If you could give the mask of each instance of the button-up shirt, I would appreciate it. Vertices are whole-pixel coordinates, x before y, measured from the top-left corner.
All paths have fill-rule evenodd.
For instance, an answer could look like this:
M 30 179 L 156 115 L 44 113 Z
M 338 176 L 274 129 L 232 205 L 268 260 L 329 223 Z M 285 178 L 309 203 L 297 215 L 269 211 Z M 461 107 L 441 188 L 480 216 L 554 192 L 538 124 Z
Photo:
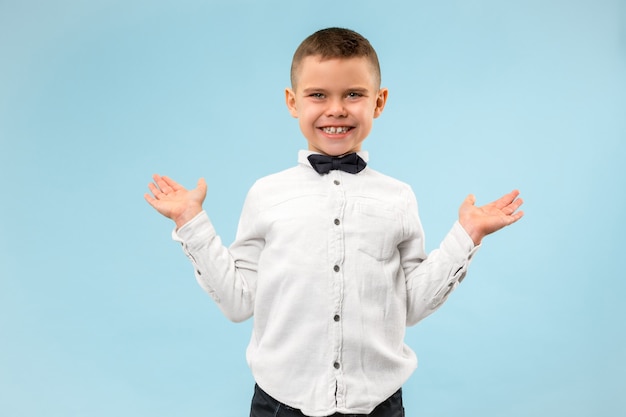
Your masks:
M 462 280 L 476 247 L 457 221 L 439 247 L 427 255 L 415 197 L 408 185 L 367 167 L 357 175 L 335 170 L 322 176 L 313 170 L 307 159 L 310 151 L 300 151 L 297 166 L 259 180 L 250 189 L 243 208 L 236 239 L 229 248 L 224 247 L 206 213 L 201 213 L 173 234 L 193 264 L 197 281 L 231 321 L 242 321 L 254 315 L 253 333 L 247 351 L 248 364 L 258 385 L 276 399 L 311 416 L 326 416 L 336 412 L 366 414 L 399 389 L 417 366 L 416 354 L 404 343 L 406 325 L 414 325 L 437 309 Z M 367 160 L 367 152 L 360 152 L 361 157 Z

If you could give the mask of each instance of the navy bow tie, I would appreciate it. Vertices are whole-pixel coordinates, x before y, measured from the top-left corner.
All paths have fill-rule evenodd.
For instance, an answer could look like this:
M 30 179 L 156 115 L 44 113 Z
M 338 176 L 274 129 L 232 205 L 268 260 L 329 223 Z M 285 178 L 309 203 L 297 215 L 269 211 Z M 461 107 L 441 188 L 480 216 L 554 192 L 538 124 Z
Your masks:
M 312 154 L 308 156 L 308 159 L 314 169 L 320 174 L 326 174 L 333 170 L 341 170 L 348 173 L 355 174 L 363 170 L 366 166 L 366 162 L 359 156 L 355 153 L 351 153 L 340 157 L 317 154 Z

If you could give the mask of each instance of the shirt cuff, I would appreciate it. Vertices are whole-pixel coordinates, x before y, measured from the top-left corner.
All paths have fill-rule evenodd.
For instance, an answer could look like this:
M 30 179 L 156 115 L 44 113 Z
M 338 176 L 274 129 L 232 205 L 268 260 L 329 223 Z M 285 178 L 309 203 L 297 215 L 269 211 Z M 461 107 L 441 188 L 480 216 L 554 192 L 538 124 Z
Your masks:
M 172 233 L 172 238 L 173 240 L 182 244 L 188 244 L 194 241 L 206 241 L 206 239 L 215 235 L 215 231 L 207 213 L 203 210 L 177 230 L 175 227 Z
M 458 221 L 456 221 L 442 245 L 447 252 L 456 258 L 459 257 L 466 259 L 471 259 L 481 246 L 482 245 L 475 245 L 470 236 Z

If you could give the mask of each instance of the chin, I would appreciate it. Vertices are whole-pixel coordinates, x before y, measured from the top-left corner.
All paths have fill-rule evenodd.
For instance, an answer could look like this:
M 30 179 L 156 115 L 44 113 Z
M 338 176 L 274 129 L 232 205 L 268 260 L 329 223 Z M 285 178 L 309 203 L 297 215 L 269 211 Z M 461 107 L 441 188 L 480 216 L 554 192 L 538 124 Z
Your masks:
M 324 153 L 331 156 L 339 156 L 347 154 L 354 152 L 358 152 L 361 148 L 342 145 L 344 146 L 335 146 L 331 145 L 320 148 L 322 151 Z
M 332 156 L 340 156 L 348 154 L 353 152 L 357 152 L 357 151 L 350 149 L 339 149 L 341 150 L 335 149 L 322 149 L 321 152 L 327 155 Z

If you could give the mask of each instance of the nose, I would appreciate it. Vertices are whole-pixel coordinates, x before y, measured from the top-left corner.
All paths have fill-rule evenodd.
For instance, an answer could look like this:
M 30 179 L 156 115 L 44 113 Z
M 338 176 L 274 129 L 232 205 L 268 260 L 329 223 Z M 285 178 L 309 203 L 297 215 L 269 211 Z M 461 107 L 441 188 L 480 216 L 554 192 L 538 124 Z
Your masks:
M 328 101 L 328 106 L 326 110 L 326 116 L 331 117 L 347 117 L 347 112 L 344 101 L 340 97 L 334 98 Z

